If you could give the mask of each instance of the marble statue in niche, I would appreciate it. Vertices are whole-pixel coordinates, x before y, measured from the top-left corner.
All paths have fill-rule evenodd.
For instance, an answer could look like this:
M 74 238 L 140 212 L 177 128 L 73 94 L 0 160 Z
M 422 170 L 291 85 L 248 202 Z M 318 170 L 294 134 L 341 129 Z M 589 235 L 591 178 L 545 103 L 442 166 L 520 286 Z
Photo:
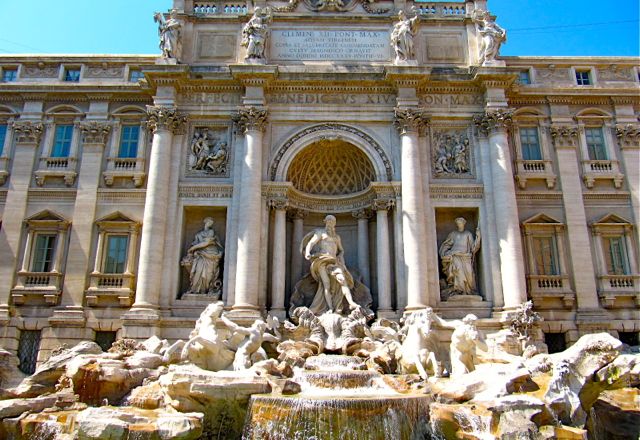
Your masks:
M 213 134 L 206 128 L 197 128 L 194 133 L 190 149 L 191 154 L 190 161 L 190 171 L 197 171 L 216 176 L 223 176 L 227 174 L 228 156 L 228 147 L 226 141 L 215 138 Z
M 419 19 L 419 14 L 410 19 L 406 15 L 401 9 L 398 14 L 398 22 L 396 22 L 390 36 L 391 44 L 395 53 L 395 59 L 394 64 L 400 64 L 415 60 L 414 37 L 417 31 Z
M 270 8 L 264 8 L 256 7 L 254 14 L 250 20 L 245 24 L 242 30 L 242 38 L 241 45 L 246 48 L 246 52 L 245 61 L 262 63 L 265 62 L 265 50 L 269 34 L 269 30 L 268 26 L 271 21 L 272 17 Z
M 471 177 L 471 150 L 469 138 L 467 137 L 466 133 L 457 131 L 436 131 L 434 134 L 434 149 L 432 154 L 433 172 L 436 177 Z
M 165 20 L 163 14 L 159 12 L 154 13 L 154 20 L 158 25 L 158 33 L 160 38 L 159 45 L 163 58 L 179 59 L 181 54 L 181 24 L 177 18 L 177 10 L 171 9 L 169 20 Z
M 474 10 L 473 20 L 476 24 L 478 28 L 478 32 L 481 36 L 480 45 L 480 65 L 488 65 L 495 61 L 499 53 L 500 46 L 507 40 L 506 31 L 497 24 L 489 12 L 484 10 Z
M 214 229 L 214 220 L 210 217 L 206 217 L 203 221 L 204 225 L 202 230 L 195 234 L 194 240 L 187 252 L 186 256 L 182 259 L 181 264 L 189 273 L 190 286 L 186 294 L 190 294 L 207 295 L 219 299 L 222 287 L 222 282 L 220 278 L 220 263 L 224 254 L 224 249 L 217 236 Z
M 455 295 L 477 295 L 476 278 L 474 267 L 475 265 L 475 257 L 480 248 L 481 237 L 479 228 L 477 229 L 475 239 L 471 232 L 465 229 L 466 221 L 462 216 L 455 219 L 456 230 L 450 233 L 440 246 L 439 253 L 442 263 L 442 270 L 444 278 L 441 282 L 441 296 L 443 300 Z

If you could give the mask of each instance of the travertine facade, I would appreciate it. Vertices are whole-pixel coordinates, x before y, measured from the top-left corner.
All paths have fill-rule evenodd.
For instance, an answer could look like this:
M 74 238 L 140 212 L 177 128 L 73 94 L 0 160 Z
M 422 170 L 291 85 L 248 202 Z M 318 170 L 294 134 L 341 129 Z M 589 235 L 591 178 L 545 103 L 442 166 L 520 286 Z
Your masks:
M 0 183 L 0 345 L 28 356 L 26 336 L 40 342 L 39 360 L 45 359 L 53 348 L 83 339 L 129 337 L 186 338 L 200 312 L 220 295 L 235 321 L 246 322 L 268 313 L 284 318 L 297 283 L 308 273 L 309 263 L 300 252 L 301 239 L 329 214 L 335 215 L 348 271 L 371 292 L 377 316 L 399 319 L 404 312 L 431 306 L 446 319 L 476 314 L 479 329 L 500 329 L 506 313 L 531 298 L 550 341 L 574 342 L 581 334 L 601 329 L 631 340 L 640 332 L 639 218 L 640 214 L 640 64 L 636 58 L 496 57 L 505 35 L 483 1 L 435 2 L 341 0 L 265 1 L 233 4 L 220 1 L 175 0 L 172 15 L 155 15 L 163 35 L 161 56 L 0 56 Z M 439 250 L 462 216 L 471 245 L 463 256 L 449 256 L 448 272 L 462 266 L 467 274 L 445 274 Z M 452 289 L 457 275 L 469 281 L 464 289 Z

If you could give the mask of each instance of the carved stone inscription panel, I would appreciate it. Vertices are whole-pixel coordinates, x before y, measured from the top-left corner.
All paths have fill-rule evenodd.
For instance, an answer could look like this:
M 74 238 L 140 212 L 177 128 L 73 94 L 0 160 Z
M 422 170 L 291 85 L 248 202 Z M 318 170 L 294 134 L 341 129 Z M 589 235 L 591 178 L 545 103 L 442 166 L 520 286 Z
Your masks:
M 387 62 L 390 58 L 389 31 L 355 30 L 273 30 L 270 42 L 270 59 L 277 60 L 306 61 L 365 61 L 369 62 L 376 61 Z

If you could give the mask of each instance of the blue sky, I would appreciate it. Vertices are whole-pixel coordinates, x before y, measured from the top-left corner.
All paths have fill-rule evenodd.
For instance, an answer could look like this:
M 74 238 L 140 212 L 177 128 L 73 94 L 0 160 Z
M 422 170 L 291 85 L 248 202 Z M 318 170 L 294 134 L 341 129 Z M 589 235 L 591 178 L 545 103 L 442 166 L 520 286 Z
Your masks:
M 33 53 L 149 54 L 158 53 L 156 27 L 151 16 L 154 10 L 166 10 L 171 7 L 172 0 L 33 0 L 25 1 L 0 0 L 0 17 L 4 18 L 0 37 L 0 54 Z M 541 55 L 589 56 L 612 55 L 640 56 L 639 15 L 639 0 L 488 0 L 489 8 L 498 17 L 498 23 L 508 30 L 508 43 L 503 46 L 502 55 Z

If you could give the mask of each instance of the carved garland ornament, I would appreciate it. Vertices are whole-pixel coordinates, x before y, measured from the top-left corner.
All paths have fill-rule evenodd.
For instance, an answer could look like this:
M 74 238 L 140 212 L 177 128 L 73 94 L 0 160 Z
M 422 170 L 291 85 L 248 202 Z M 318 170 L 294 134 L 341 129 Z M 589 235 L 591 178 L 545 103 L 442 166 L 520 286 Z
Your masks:
M 309 127 L 297 133 L 283 144 L 276 153 L 272 164 L 270 168 L 270 176 L 271 180 L 275 180 L 278 168 L 281 161 L 286 152 L 297 142 L 301 139 L 311 134 L 323 131 L 340 131 L 350 133 L 359 137 L 376 151 L 384 164 L 388 180 L 393 180 L 393 172 L 391 162 L 378 142 L 369 135 L 353 127 L 341 124 L 333 123 L 324 123 L 322 124 Z
M 636 146 L 636 147 L 640 145 L 640 126 L 631 124 L 626 125 L 620 125 L 616 126 L 616 136 L 621 147 L 629 147 Z
M 16 142 L 21 143 L 28 143 L 39 144 L 41 136 L 43 132 L 43 124 L 39 122 L 22 121 L 18 121 L 13 124 L 13 131 L 15 136 Z
M 394 108 L 394 125 L 400 134 L 403 135 L 412 132 L 418 132 L 429 124 L 430 120 L 428 116 L 421 110 L 409 108 Z
M 506 131 L 512 126 L 513 110 L 511 109 L 497 109 L 495 110 L 487 110 L 484 115 L 476 115 L 474 118 L 474 123 L 480 132 L 486 135 L 492 132 L 499 131 Z
M 187 120 L 187 115 L 180 113 L 175 107 L 163 106 L 147 106 L 147 112 L 148 118 L 146 122 L 147 128 L 154 134 L 158 129 L 168 130 L 175 134 L 182 134 Z
M 578 128 L 570 126 L 551 126 L 550 129 L 550 133 L 556 148 L 561 147 L 572 147 L 576 145 L 578 137 Z
M 91 121 L 83 122 L 78 125 L 82 134 L 83 142 L 93 144 L 99 144 L 104 145 L 107 141 L 109 134 L 111 133 L 112 127 L 111 125 L 105 122 Z
M 252 106 L 250 107 L 240 107 L 237 114 L 232 117 L 232 119 L 237 125 L 241 133 L 245 133 L 249 131 L 263 131 L 267 123 L 268 111 L 267 109 Z
M 345 12 L 353 10 L 358 4 L 361 4 L 364 10 L 370 14 L 387 14 L 392 8 L 374 8 L 370 5 L 375 4 L 376 0 L 302 0 L 305 7 L 309 10 L 316 12 Z M 274 12 L 284 13 L 289 12 L 294 12 L 300 3 L 300 0 L 291 0 L 284 6 L 276 7 L 272 8 Z

